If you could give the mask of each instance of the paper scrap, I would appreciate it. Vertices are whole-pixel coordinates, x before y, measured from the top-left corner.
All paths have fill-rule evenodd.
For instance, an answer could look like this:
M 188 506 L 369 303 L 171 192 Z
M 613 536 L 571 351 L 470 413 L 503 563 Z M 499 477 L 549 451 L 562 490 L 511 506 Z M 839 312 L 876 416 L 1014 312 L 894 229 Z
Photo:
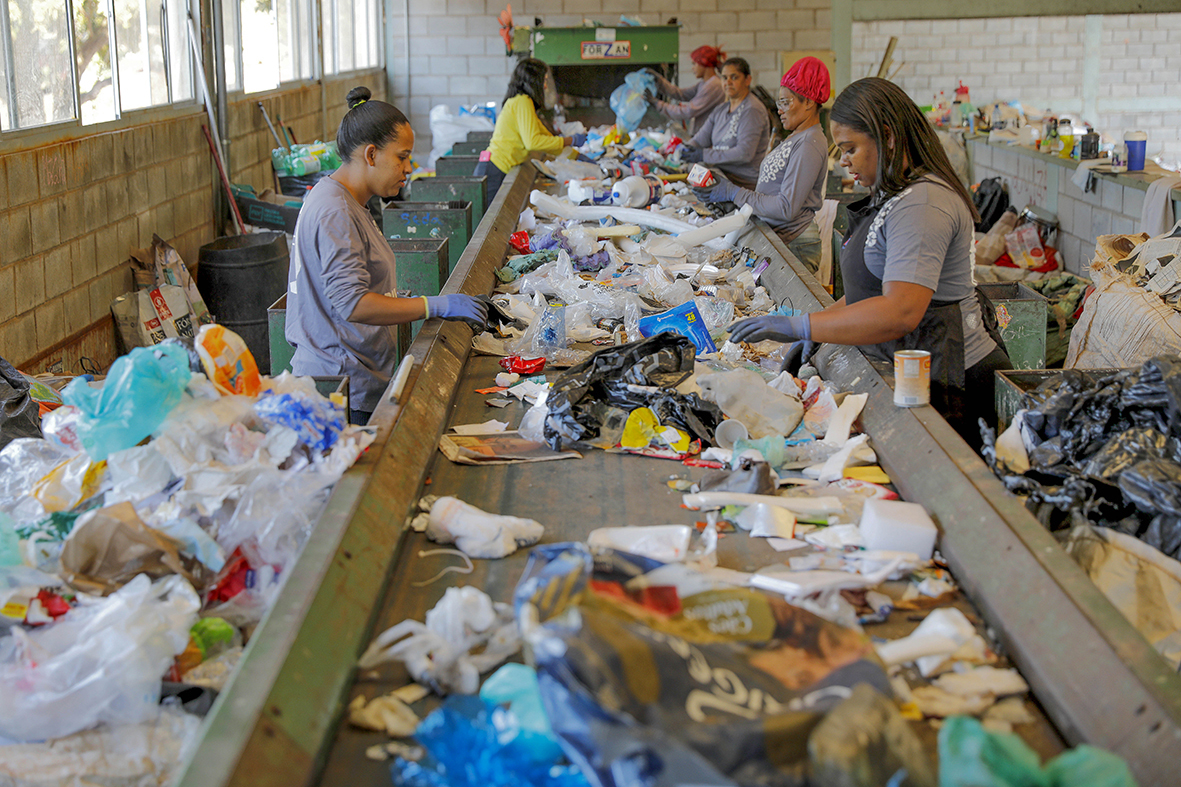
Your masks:
M 508 422 L 501 422 L 494 419 L 491 419 L 480 424 L 466 424 L 453 426 L 451 430 L 460 435 L 484 435 L 504 432 L 508 425 Z

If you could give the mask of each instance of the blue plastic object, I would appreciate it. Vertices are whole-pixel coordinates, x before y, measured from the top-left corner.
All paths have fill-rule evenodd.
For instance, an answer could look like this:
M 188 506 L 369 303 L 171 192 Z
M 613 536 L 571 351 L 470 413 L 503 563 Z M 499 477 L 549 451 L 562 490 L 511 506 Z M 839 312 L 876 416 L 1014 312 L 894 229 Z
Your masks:
M 641 334 L 646 338 L 664 332 L 672 332 L 689 338 L 695 345 L 699 354 L 712 353 L 717 351 L 705 322 L 693 301 L 689 300 L 682 305 L 661 313 L 640 318 L 639 325 Z
M 479 692 L 480 698 L 500 706 L 507 706 L 516 718 L 522 730 L 522 735 L 532 736 L 531 747 L 538 760 L 552 762 L 562 758 L 562 750 L 546 715 L 535 670 L 523 664 L 508 663 L 486 679 Z
M 188 354 L 181 344 L 137 348 L 115 361 L 101 389 L 92 388 L 82 379 L 74 379 L 62 392 L 64 404 L 76 406 L 82 412 L 77 427 L 77 434 L 87 453 L 96 461 L 104 460 L 111 454 L 136 445 L 155 430 L 180 401 L 191 377 Z
M 391 767 L 393 782 L 397 787 L 552 787 L 589 787 L 587 780 L 574 765 L 558 764 L 551 758 L 538 759 L 534 736 L 525 734 L 512 712 L 474 696 L 453 695 L 419 725 L 414 736 L 428 753 L 421 761 L 413 762 L 398 758 Z
M 345 425 L 343 408 L 320 396 L 297 391 L 283 394 L 263 394 L 254 405 L 255 414 L 266 422 L 286 426 L 295 431 L 301 443 L 317 451 L 327 451 L 334 445 Z
M 655 77 L 643 71 L 636 71 L 626 75 L 624 84 L 614 90 L 609 99 L 609 104 L 617 119 L 616 125 L 630 133 L 637 129 L 648 107 L 644 94 L 646 89 L 655 92 L 656 88 Z

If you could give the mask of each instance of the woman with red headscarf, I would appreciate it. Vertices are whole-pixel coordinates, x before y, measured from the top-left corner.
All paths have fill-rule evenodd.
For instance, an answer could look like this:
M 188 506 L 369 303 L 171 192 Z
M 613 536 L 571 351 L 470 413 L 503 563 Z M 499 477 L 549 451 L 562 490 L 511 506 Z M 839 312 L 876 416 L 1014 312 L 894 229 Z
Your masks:
M 796 257 L 814 272 L 819 268 L 820 248 L 819 230 L 813 217 L 823 204 L 823 189 L 827 175 L 828 144 L 819 120 L 820 107 L 829 99 L 830 79 L 826 66 L 816 57 L 804 57 L 791 67 L 782 79 L 776 108 L 790 136 L 763 159 L 755 189 L 741 188 L 714 169 L 718 183 L 712 187 L 695 190 L 701 198 L 711 202 L 731 201 L 740 207 L 747 204 L 776 231 Z
M 726 58 L 725 53 L 716 47 L 702 45 L 690 54 L 694 75 L 699 81 L 690 88 L 680 88 L 651 68 L 644 69 L 655 77 L 659 91 L 667 97 L 682 103 L 673 104 L 648 94 L 649 101 L 662 114 L 674 121 L 685 122 L 691 136 L 712 110 L 724 100 L 724 93 L 718 74 L 719 66 Z

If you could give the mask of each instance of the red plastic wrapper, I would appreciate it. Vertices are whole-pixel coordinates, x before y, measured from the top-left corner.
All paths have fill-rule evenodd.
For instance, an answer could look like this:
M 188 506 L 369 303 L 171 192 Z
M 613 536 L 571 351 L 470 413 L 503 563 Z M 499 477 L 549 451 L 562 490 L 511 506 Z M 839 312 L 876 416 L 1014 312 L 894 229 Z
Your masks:
M 659 148 L 660 153 L 667 156 L 672 154 L 676 149 L 678 145 L 682 144 L 683 140 L 676 136 L 672 136 L 669 141 Z
M 539 373 L 545 368 L 545 358 L 528 359 L 524 359 L 519 356 L 511 356 L 500 359 L 500 365 L 506 371 L 526 375 L 531 375 Z
M 531 253 L 529 236 L 527 232 L 523 230 L 513 233 L 510 237 L 510 243 L 520 254 L 527 254 Z

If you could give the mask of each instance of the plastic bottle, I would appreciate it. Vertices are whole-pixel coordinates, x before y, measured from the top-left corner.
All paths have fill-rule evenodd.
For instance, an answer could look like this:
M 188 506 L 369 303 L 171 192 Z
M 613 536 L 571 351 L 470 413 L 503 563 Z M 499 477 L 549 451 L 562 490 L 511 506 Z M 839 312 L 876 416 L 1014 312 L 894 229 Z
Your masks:
M 991 117 L 991 129 L 995 131 L 1003 130 L 1004 126 L 1004 122 L 999 103 L 994 106 Z
M 1063 117 L 1058 121 L 1058 137 L 1061 142 L 1061 148 L 1060 157 L 1064 159 L 1071 159 L 1074 149 L 1074 133 L 1071 119 Z
M 658 200 L 662 194 L 663 184 L 659 178 L 653 175 L 632 175 L 617 182 L 612 189 L 613 200 L 616 205 L 637 208 L 642 208 Z
M 318 173 L 320 170 L 320 162 L 315 156 L 308 154 L 297 156 L 292 156 L 288 163 L 291 174 L 297 176 L 303 176 Z

